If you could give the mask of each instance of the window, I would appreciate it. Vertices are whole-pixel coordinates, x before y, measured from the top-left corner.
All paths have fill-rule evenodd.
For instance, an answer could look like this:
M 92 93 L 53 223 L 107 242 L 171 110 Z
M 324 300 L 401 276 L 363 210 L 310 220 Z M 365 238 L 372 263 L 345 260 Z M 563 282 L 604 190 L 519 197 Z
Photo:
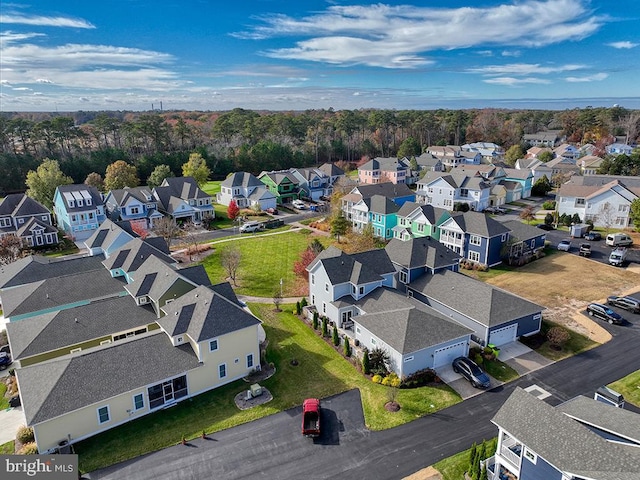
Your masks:
M 622 204 L 618 206 L 618 212 L 626 212 L 629 206 Z
M 71 221 L 74 222 L 78 221 L 77 220 L 77 216 L 76 215 L 72 215 L 71 217 Z
M 131 215 L 135 215 L 139 214 L 139 207 L 135 206 L 130 208 L 130 213 Z
M 362 295 L 364 294 L 364 287 L 362 286 L 360 287 L 359 288 L 359 294 Z
M 481 243 L 481 239 L 479 236 L 475 235 L 471 235 L 470 238 L 470 244 L 479 246 Z
M 188 394 L 186 374 L 183 376 L 168 380 L 148 388 L 149 408 L 154 409 L 178 399 L 184 397 Z
M 77 201 L 77 205 L 78 207 L 82 207 L 83 205 L 83 200 L 79 199 Z
M 143 408 L 144 408 L 144 396 L 141 392 L 140 394 L 136 394 L 133 398 L 134 410 L 139 410 Z
M 322 310 L 323 308 L 323 313 L 326 313 L 326 302 L 323 302 L 323 306 Z
M 90 198 L 87 198 L 86 201 L 86 205 L 89 206 L 93 203 L 92 202 Z
M 110 419 L 110 415 L 109 408 L 108 406 L 104 406 L 97 409 L 98 420 L 99 424 L 107 423 Z
M 329 292 L 329 284 L 327 283 L 325 283 L 325 291 L 328 292 Z
M 147 331 L 146 327 L 133 331 L 131 331 L 113 336 L 113 340 L 115 341 L 124 339 L 130 337 L 142 334 L 147 332 Z
M 533 463 L 536 464 L 537 460 L 537 455 L 526 447 L 525 446 L 524 452 L 524 456 Z
M 399 273 L 399 278 L 400 282 L 405 284 L 408 283 L 407 280 L 407 273 L 403 271 L 402 271 L 400 272 Z
M 505 242 L 507 239 L 507 235 L 505 232 L 503 235 L 502 233 L 501 240 L 503 242 Z
M 410 356 L 403 359 L 405 360 L 402 361 L 406 362 L 404 363 L 409 362 L 414 360 L 414 356 Z
M 75 349 L 71 349 L 70 352 L 72 354 L 81 352 L 82 349 L 80 348 L 73 348 Z
M 370 341 L 372 345 L 376 345 L 377 342 L 375 342 L 377 341 L 373 338 L 372 337 Z
M 44 214 L 41 218 L 43 221 L 47 221 L 48 219 L 49 218 L 45 215 Z
M 210 351 L 214 351 L 218 350 L 218 340 L 216 339 L 209 341 L 209 345 Z
M 583 198 L 577 198 L 576 201 L 576 206 L 580 205 L 584 205 L 585 203 L 585 199 Z
M 417 225 L 417 231 L 422 233 L 423 231 L 424 233 L 424 229 L 425 225 L 421 223 L 420 223 L 418 224 Z
M 226 364 L 222 364 L 220 365 L 219 366 L 219 378 L 225 378 L 227 374 L 226 371 Z
M 356 329 L 356 333 L 359 334 L 361 333 L 361 331 L 360 327 L 357 326 Z
M 247 368 L 252 368 L 254 364 L 253 358 L 253 354 L 248 354 L 246 358 L 247 362 Z
M 314 285 L 315 285 L 315 274 L 312 274 L 311 277 L 311 284 Z
M 468 253 L 468 259 L 474 262 L 479 262 L 480 260 L 480 255 L 478 252 L 470 251 Z

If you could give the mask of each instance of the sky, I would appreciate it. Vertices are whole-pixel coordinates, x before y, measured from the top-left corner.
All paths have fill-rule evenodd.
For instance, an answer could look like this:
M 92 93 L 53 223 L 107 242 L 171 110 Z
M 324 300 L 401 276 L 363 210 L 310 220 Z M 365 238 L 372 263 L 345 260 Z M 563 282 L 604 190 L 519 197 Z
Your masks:
M 236 108 L 279 111 L 318 109 L 361 109 L 514 108 L 559 109 L 619 105 L 626 108 L 640 108 L 640 0 L 444 0 L 371 3 L 357 0 L 109 0 L 105 1 L 37 0 L 23 3 L 0 0 L 0 111 L 174 110 L 224 111 Z

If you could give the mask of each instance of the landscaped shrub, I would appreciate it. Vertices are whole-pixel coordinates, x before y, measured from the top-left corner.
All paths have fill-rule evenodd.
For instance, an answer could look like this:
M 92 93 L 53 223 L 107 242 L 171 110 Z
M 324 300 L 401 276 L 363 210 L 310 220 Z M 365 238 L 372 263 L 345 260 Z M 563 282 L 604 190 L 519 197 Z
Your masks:
M 389 372 L 388 368 L 387 366 L 390 360 L 390 357 L 387 351 L 379 347 L 375 347 L 369 354 L 370 368 L 373 373 L 381 374 L 386 376 Z
M 392 372 L 382 380 L 382 385 L 394 387 L 398 388 L 401 384 L 401 381 L 399 377 L 398 377 L 396 373 Z
M 35 442 L 29 442 L 31 443 L 24 444 L 21 449 L 17 452 L 20 455 L 33 455 L 38 453 L 38 451 L 37 446 Z
M 339 346 L 340 344 L 340 339 L 338 334 L 338 330 L 336 326 L 334 324 L 332 334 L 332 339 L 333 343 L 335 346 Z
M 34 441 L 34 433 L 32 428 L 23 425 L 19 427 L 18 432 L 17 430 L 16 438 L 20 443 L 25 444 L 29 443 Z
M 301 313 L 301 305 L 300 301 L 297 301 L 296 304 L 296 315 L 298 315 L 298 317 Z
M 543 201 L 542 208 L 545 210 L 555 210 L 556 204 L 556 202 L 554 201 L 548 200 L 544 202 Z
M 328 335 L 328 321 L 326 317 L 323 317 L 322 320 L 322 335 L 323 337 L 327 337 Z
M 348 337 L 345 337 L 344 350 L 344 356 L 348 358 L 351 357 L 351 350 L 350 343 Z
M 365 348 L 364 346 L 363 351 L 362 365 L 363 373 L 367 376 L 370 372 L 370 363 L 369 352 L 366 346 Z
M 318 312 L 316 311 L 315 310 L 313 314 L 312 325 L 314 330 L 317 330 L 319 325 L 318 316 Z
M 377 374 L 372 377 L 372 381 L 379 384 L 383 381 L 383 377 L 381 375 Z
M 432 369 L 427 368 L 418 371 L 404 378 L 400 383 L 400 388 L 416 388 L 430 384 L 434 382 L 437 376 L 436 372 Z
M 303 297 L 300 302 L 302 308 L 306 307 L 308 304 L 306 298 L 307 297 Z
M 546 335 L 547 340 L 548 340 L 551 347 L 558 350 L 562 349 L 565 344 L 569 341 L 571 337 L 569 332 L 565 329 L 559 326 L 555 326 L 550 328 Z

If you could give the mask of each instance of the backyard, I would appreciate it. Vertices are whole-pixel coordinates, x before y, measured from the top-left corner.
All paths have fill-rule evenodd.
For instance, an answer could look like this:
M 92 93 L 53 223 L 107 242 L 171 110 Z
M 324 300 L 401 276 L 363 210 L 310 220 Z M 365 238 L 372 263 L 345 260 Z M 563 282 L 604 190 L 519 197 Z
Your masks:
M 609 385 L 609 387 L 616 391 L 624 396 L 625 401 L 634 405 L 640 408 L 640 370 L 639 370 Z

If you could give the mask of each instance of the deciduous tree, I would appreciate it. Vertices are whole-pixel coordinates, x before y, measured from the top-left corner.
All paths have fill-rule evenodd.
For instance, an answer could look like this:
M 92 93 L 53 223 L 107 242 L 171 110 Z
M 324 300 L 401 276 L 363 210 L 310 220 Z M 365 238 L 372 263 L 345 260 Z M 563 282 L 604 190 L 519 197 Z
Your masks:
M 41 165 L 34 171 L 29 171 L 25 182 L 28 188 L 27 195 L 40 203 L 49 209 L 53 207 L 53 199 L 56 188 L 59 186 L 73 184 L 72 178 L 66 175 L 60 170 L 59 163 L 55 160 L 45 159 Z
M 169 166 L 165 164 L 163 164 L 155 167 L 151 174 L 149 176 L 147 180 L 147 186 L 150 188 L 154 188 L 161 185 L 165 179 L 174 176 Z
M 227 210 L 227 215 L 230 220 L 235 220 L 237 217 L 240 211 L 240 209 L 237 204 L 235 200 L 232 199 L 229 204 Z
M 199 153 L 191 153 L 188 161 L 182 165 L 182 172 L 184 177 L 193 177 L 200 188 L 207 182 L 211 173 L 209 168 L 208 168 L 204 159 Z
M 0 265 L 6 265 L 15 261 L 21 257 L 22 250 L 23 246 L 22 241 L 17 236 L 12 234 L 8 234 L 0 237 Z
M 160 219 L 155 221 L 152 231 L 157 235 L 163 238 L 166 242 L 168 247 L 170 247 L 173 240 L 181 235 L 182 233 L 180 229 L 176 223 L 169 217 L 164 217 Z
M 106 191 L 121 189 L 128 187 L 134 187 L 138 185 L 139 181 L 136 167 L 122 160 L 119 160 L 107 166 L 104 182 L 104 187 Z
M 234 286 L 237 286 L 236 281 L 237 271 L 240 265 L 241 259 L 241 252 L 236 246 L 225 248 L 221 254 L 221 261 L 222 265 L 226 272 L 229 279 Z
M 630 208 L 630 217 L 633 223 L 636 230 L 640 230 L 640 199 L 637 198 L 632 201 Z
M 519 217 L 523 220 L 525 220 L 529 225 L 531 221 L 535 219 L 534 208 L 531 206 L 527 206 L 520 212 Z
M 84 184 L 95 187 L 96 188 L 100 191 L 104 191 L 104 179 L 99 173 L 93 172 L 86 177 Z

